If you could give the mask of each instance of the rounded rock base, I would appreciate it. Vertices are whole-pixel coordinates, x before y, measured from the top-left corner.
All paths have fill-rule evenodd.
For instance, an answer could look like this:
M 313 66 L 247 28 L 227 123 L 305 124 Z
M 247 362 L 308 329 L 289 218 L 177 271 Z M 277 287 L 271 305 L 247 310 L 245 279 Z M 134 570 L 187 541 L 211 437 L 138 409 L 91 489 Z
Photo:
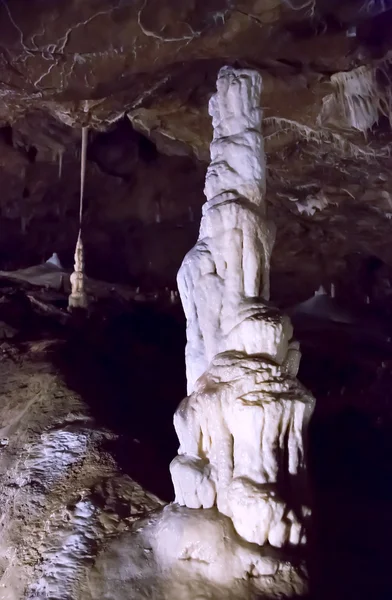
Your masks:
M 296 598 L 306 595 L 307 589 L 307 578 L 303 563 L 287 551 L 266 546 L 262 547 L 244 542 L 236 533 L 230 520 L 215 509 L 195 510 L 172 504 L 155 513 L 148 519 L 135 523 L 133 529 L 115 540 L 98 559 L 90 577 L 89 587 L 95 600 L 141 600 L 147 598 L 155 600 L 238 600 Z

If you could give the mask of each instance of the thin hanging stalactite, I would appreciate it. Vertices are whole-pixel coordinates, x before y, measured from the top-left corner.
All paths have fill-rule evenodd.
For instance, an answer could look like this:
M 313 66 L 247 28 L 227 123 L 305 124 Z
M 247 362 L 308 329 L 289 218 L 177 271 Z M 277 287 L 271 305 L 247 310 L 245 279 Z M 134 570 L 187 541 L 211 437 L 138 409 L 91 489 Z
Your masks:
M 68 309 L 79 308 L 86 309 L 88 306 L 88 299 L 84 287 L 84 254 L 82 238 L 83 205 L 84 195 L 85 176 L 86 166 L 86 157 L 88 134 L 88 128 L 83 126 L 82 131 L 81 164 L 80 181 L 79 225 L 79 230 L 74 257 L 74 271 L 70 278 L 72 291 L 69 297 Z
M 88 137 L 88 128 L 83 126 L 82 131 L 82 136 L 81 159 L 80 185 L 80 199 L 79 216 L 79 220 L 80 230 L 82 227 L 83 206 L 84 194 L 85 179 L 86 163 L 87 145 Z
M 60 149 L 58 153 L 58 177 L 60 180 L 62 176 L 63 160 L 64 150 L 62 149 Z

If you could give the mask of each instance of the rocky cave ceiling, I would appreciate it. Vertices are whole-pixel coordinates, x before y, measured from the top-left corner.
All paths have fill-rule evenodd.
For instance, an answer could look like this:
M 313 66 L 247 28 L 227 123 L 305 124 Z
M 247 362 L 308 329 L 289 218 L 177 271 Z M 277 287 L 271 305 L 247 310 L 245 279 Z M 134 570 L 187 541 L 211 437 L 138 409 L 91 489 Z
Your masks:
M 268 197 L 270 212 L 279 229 L 272 265 L 272 299 L 284 304 L 309 296 L 321 283 L 335 282 L 340 294 L 364 298 L 370 266 L 379 265 L 374 297 L 388 297 L 392 258 L 389 239 L 392 225 L 391 125 L 390 120 L 392 45 L 392 0 L 74 0 L 0 0 L 0 268 L 15 268 L 43 261 L 56 250 L 66 266 L 70 266 L 77 233 L 80 126 L 90 127 L 85 216 L 86 271 L 92 276 L 139 285 L 173 287 L 178 266 L 197 235 L 211 127 L 207 107 L 219 67 L 226 63 L 258 69 L 263 75 L 264 128 L 268 163 Z

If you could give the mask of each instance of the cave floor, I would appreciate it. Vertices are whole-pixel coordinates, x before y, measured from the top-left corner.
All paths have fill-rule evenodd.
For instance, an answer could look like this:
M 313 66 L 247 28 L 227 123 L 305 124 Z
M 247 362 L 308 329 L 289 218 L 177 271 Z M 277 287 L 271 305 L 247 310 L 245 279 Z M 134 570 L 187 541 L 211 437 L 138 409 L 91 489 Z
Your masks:
M 173 498 L 168 466 L 178 447 L 171 416 L 185 392 L 184 363 L 184 325 L 180 304 L 157 300 L 153 302 L 125 302 L 117 297 L 93 304 L 88 318 L 65 313 L 66 297 L 43 288 L 2 278 L 0 284 L 0 497 L 1 514 L 0 569 L 1 600 L 21 598 L 99 598 L 85 587 L 85 574 L 108 541 L 131 529 L 135 520 Z M 392 533 L 392 404 L 391 400 L 392 358 L 388 318 L 377 324 L 370 320 L 347 326 L 309 318 L 293 321 L 303 354 L 300 378 L 316 396 L 317 406 L 310 431 L 309 452 L 314 495 L 313 524 L 309 542 L 309 567 L 312 597 L 326 599 L 390 598 L 389 556 Z

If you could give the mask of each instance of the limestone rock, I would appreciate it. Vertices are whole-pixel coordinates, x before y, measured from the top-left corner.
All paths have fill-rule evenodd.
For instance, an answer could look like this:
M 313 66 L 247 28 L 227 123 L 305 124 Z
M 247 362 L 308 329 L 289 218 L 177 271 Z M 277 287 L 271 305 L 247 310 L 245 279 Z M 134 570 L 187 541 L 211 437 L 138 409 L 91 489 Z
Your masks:
M 206 564 L 206 581 L 214 580 L 214 566 L 224 553 L 209 525 L 211 519 L 217 527 L 224 515 L 229 518 L 240 541 L 231 540 L 229 553 L 234 556 L 243 551 L 243 544 L 254 544 L 261 556 L 267 546 L 280 549 L 297 548 L 304 542 L 304 519 L 309 513 L 306 495 L 306 437 L 309 420 L 314 408 L 314 399 L 296 380 L 300 357 L 299 346 L 292 338 L 293 330 L 289 319 L 267 303 L 269 288 L 269 264 L 273 243 L 273 226 L 267 222 L 265 199 L 266 168 L 261 123 L 260 97 L 262 86 L 260 75 L 255 72 L 224 67 L 218 74 L 216 95 L 211 98 L 209 108 L 213 121 L 214 132 L 211 147 L 211 163 L 207 171 L 205 190 L 207 201 L 204 206 L 198 241 L 183 262 L 178 277 L 179 289 L 187 321 L 187 342 L 186 355 L 188 395 L 175 412 L 174 423 L 180 444 L 178 455 L 170 464 L 176 503 L 200 513 L 200 528 L 197 549 L 206 547 L 199 556 L 190 555 Z M 157 542 L 170 553 L 171 535 L 177 536 L 175 514 L 168 513 L 167 528 L 156 532 Z M 192 549 L 195 545 L 192 536 L 192 514 L 184 514 L 184 540 Z M 254 564 L 259 577 L 262 573 L 248 548 L 244 555 L 245 561 Z M 301 570 L 293 564 L 292 569 L 303 583 Z M 218 515 L 209 517 L 205 512 L 217 507 Z M 279 592 L 273 580 L 269 588 L 272 594 Z M 276 564 L 271 574 L 280 573 L 280 565 Z M 283 592 L 287 597 L 293 593 L 292 589 Z
M 162 502 L 120 471 L 112 457 L 104 448 L 116 439 L 116 434 L 96 423 L 82 397 L 67 387 L 52 361 L 56 344 L 51 340 L 41 340 L 24 344 L 23 350 L 2 341 L 2 359 L 0 367 L 1 415 L 0 444 L 0 497 L 2 509 L 2 529 L 0 545 L 0 597 L 5 600 L 27 600 L 53 598 L 60 600 L 91 598 L 85 586 L 87 575 L 104 541 L 126 529 L 132 521 L 150 511 L 162 506 Z
M 69 308 L 79 308 L 86 309 L 88 305 L 88 299 L 85 292 L 84 277 L 84 258 L 83 245 L 80 230 L 75 251 L 75 257 L 74 272 L 70 275 L 71 293 L 69 297 Z
M 209 108 L 213 120 L 214 134 L 211 146 L 211 163 L 207 170 L 205 190 L 207 201 L 204 206 L 198 242 L 185 258 L 178 275 L 178 285 L 187 321 L 187 344 L 186 355 L 188 394 L 192 391 L 195 381 L 204 372 L 215 355 L 226 350 L 238 350 L 253 354 L 271 353 L 280 363 L 286 354 L 279 346 L 291 337 L 290 327 L 271 311 L 270 315 L 257 299 L 260 295 L 269 298 L 269 267 L 275 227 L 265 220 L 265 160 L 259 103 L 262 84 L 260 76 L 256 72 L 222 68 L 218 76 L 216 95 L 211 98 Z M 252 333 L 247 330 L 251 322 Z
M 289 543 L 299 543 L 301 536 L 301 525 L 294 513 L 288 514 L 282 497 L 289 497 L 300 512 L 305 501 L 305 479 L 306 431 L 314 406 L 314 399 L 299 383 L 275 363 L 236 353 L 225 353 L 215 357 L 209 368 L 199 380 L 193 393 L 180 404 L 174 419 L 176 431 L 180 442 L 179 456 L 172 461 L 171 470 L 177 502 L 191 508 L 210 508 L 216 504 L 220 512 L 231 517 L 236 530 L 245 540 L 262 545 L 268 541 L 271 545 L 280 547 Z M 274 486 L 279 482 L 281 497 Z
M 156 600 L 194 600 L 208 597 L 212 600 L 248 600 L 265 595 L 272 599 L 300 595 L 303 590 L 303 580 L 299 572 L 287 562 L 287 555 L 272 548 L 262 553 L 256 545 L 244 542 L 236 533 L 230 520 L 215 509 L 197 511 L 175 505 L 170 505 L 135 524 L 131 530 L 113 540 L 99 557 L 89 575 L 88 587 L 92 600 L 103 600 L 115 594 L 116 600 L 128 600 L 130 592 L 135 600 L 141 600 L 152 597 Z

